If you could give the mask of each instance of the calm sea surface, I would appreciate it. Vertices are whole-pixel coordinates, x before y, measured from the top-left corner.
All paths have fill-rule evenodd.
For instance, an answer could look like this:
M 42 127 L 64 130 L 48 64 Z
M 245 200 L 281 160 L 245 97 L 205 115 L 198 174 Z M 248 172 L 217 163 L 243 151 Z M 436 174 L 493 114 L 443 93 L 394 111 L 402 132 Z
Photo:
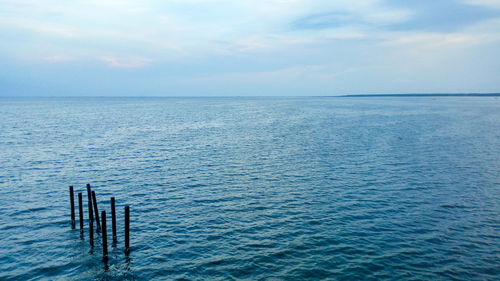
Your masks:
M 94 279 L 99 280 L 148 279 L 214 280 L 500 280 L 500 99 L 477 97 L 419 98 L 83 98 L 45 99 L 0 99 L 0 280 Z M 84 187 L 89 182 L 96 192 L 99 208 L 110 213 L 109 197 L 116 196 L 118 221 L 118 246 L 111 248 L 107 266 L 102 262 L 101 238 L 97 235 L 95 249 L 89 248 L 87 227 L 82 241 L 78 229 L 71 230 L 68 185 L 74 185 L 76 192 L 84 192 L 85 209 L 87 199 Z M 126 204 L 131 208 L 131 255 L 123 255 L 123 208 Z

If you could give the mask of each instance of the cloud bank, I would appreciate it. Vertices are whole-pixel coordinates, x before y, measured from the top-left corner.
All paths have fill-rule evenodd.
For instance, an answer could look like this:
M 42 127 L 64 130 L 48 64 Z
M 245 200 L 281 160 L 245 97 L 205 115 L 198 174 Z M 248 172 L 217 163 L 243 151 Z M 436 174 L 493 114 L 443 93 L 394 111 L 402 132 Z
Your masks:
M 500 0 L 423 0 L 419 1 L 385 0 L 338 1 L 306 0 L 203 0 L 141 1 L 124 0 L 82 1 L 60 1 L 0 0 L 0 38 L 0 59 L 5 62 L 0 66 L 0 95 L 170 95 L 181 96 L 226 95 L 331 95 L 357 93 L 458 92 L 500 92 L 500 67 L 494 62 L 500 56 Z

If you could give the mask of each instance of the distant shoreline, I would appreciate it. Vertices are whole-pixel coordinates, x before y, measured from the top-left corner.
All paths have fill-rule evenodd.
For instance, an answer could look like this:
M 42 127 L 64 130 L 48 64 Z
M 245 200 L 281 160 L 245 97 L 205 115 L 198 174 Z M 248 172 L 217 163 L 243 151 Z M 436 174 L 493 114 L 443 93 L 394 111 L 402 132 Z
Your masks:
M 317 96 L 313 95 L 309 96 L 237 96 L 118 96 L 58 96 L 12 96 L 6 95 L 4 96 L 0 95 L 0 99 L 76 99 L 87 98 L 96 99 L 103 98 L 107 99 L 122 98 L 128 98 L 132 99 L 141 98 L 154 98 L 158 99 L 167 98 L 172 98 L 176 99 L 181 98 L 253 98 L 349 98 L 370 97 L 368 98 L 377 97 L 500 97 L 500 93 L 467 93 L 435 94 L 424 94 L 415 93 L 411 94 L 358 94 L 336 95 L 331 95 Z
M 339 97 L 496 97 L 500 96 L 500 93 L 487 93 L 483 94 L 475 93 L 466 93 L 464 94 L 364 94 L 346 95 L 336 96 Z

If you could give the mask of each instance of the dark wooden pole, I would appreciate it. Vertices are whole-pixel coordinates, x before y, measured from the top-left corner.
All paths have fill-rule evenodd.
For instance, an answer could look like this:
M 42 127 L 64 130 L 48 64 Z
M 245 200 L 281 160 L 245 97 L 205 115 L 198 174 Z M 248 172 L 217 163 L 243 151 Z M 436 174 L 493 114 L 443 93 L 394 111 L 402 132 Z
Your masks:
M 73 186 L 71 186 L 69 187 L 70 195 L 71 213 L 71 224 L 73 230 L 75 227 L 75 217 L 74 200 L 74 193 Z
M 112 221 L 112 231 L 113 245 L 115 245 L 117 241 L 116 224 L 115 204 L 115 197 L 111 197 L 111 203 Z
M 89 225 L 89 232 L 90 244 L 92 248 L 94 245 L 94 238 L 93 231 L 94 233 L 93 228 L 93 224 L 92 221 Z
M 129 240 L 129 206 L 126 206 L 125 209 L 125 254 L 129 254 L 130 252 L 129 245 L 130 247 Z
M 90 184 L 87 184 L 88 201 L 89 217 L 89 230 L 90 244 L 93 248 L 94 245 L 93 236 L 93 212 L 92 208 L 91 191 Z
M 100 222 L 98 208 L 96 198 L 95 192 L 93 191 L 92 190 L 92 195 L 93 205 L 95 216 L 97 228 L 96 226 L 96 231 L 98 234 L 101 230 L 101 227 Z
M 103 257 L 103 261 L 107 261 L 108 259 L 107 237 L 106 216 L 106 213 L 104 210 L 101 212 L 102 226 L 102 239 Z
M 93 225 L 93 217 L 92 202 L 91 189 L 90 184 L 87 184 L 88 203 L 89 219 L 89 223 L 92 223 Z
M 79 218 L 80 228 L 80 232 L 83 236 L 84 231 L 83 226 L 83 210 L 82 197 L 82 193 L 78 193 L 79 207 Z

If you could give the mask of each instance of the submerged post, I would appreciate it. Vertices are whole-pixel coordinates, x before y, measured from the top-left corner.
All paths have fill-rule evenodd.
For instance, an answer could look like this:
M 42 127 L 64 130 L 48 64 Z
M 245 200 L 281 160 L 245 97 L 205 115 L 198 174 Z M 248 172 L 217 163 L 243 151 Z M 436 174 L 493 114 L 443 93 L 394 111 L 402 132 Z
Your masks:
M 88 201 L 89 219 L 89 232 L 90 244 L 93 248 L 94 245 L 93 236 L 93 212 L 92 208 L 91 191 L 90 184 L 87 184 Z
M 129 254 L 130 253 L 129 244 L 129 206 L 126 206 L 125 209 L 125 254 Z
M 111 203 L 112 221 L 112 232 L 113 246 L 115 245 L 117 241 L 116 224 L 115 204 L 115 197 L 111 197 Z M 103 227 L 104 229 L 104 226 Z
M 74 193 L 73 186 L 71 186 L 69 187 L 70 195 L 71 213 L 71 224 L 73 230 L 75 227 L 75 218 L 74 201 Z
M 83 232 L 84 234 L 83 225 L 83 210 L 82 197 L 82 193 L 78 193 L 79 207 L 79 218 L 80 228 L 80 232 L 83 239 Z
M 103 257 L 103 261 L 107 261 L 108 259 L 107 237 L 106 220 L 106 213 L 104 210 L 101 212 L 102 226 L 102 239 Z
M 89 242 L 91 247 L 95 246 L 94 245 L 94 241 L 93 228 L 93 223 L 89 223 L 89 237 L 90 241 Z
M 93 204 L 95 215 L 96 223 L 97 227 L 96 228 L 96 232 L 99 233 L 101 229 L 100 221 L 99 216 L 98 208 L 96 198 L 95 192 L 93 190 L 92 192 L 92 196 Z

